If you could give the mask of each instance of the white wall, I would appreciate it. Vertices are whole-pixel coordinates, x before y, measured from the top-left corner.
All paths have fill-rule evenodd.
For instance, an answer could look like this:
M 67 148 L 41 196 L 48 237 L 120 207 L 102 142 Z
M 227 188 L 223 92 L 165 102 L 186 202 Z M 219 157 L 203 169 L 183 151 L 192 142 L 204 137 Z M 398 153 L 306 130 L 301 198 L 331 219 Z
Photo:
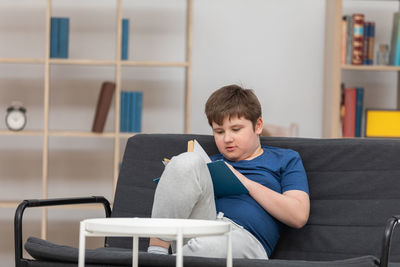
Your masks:
M 213 90 L 227 84 L 238 83 L 248 88 L 253 88 L 258 96 L 262 105 L 264 122 L 282 125 L 288 125 L 292 122 L 298 123 L 300 127 L 300 135 L 306 137 L 320 137 L 322 133 L 322 101 L 325 1 L 319 0 L 275 0 L 271 1 L 255 0 L 246 1 L 240 0 L 204 0 L 195 2 L 193 67 L 193 132 L 210 133 L 204 114 L 203 107 L 206 100 Z

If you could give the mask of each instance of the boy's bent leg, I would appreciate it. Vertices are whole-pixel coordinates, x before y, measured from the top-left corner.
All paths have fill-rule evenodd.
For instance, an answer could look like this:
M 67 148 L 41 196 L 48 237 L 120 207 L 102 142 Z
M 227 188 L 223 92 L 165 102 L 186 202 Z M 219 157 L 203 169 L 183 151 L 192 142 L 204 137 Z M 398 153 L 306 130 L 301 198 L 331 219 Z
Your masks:
M 186 152 L 177 156 L 173 157 L 166 167 L 157 186 L 155 194 L 152 212 L 152 218 L 158 218 L 209 219 L 216 219 L 216 212 L 213 188 L 212 181 L 206 164 L 198 154 L 190 152 Z
M 216 219 L 216 212 L 213 187 L 210 175 L 206 164 L 200 156 L 194 153 L 184 153 L 177 156 L 173 157 L 166 167 L 157 186 L 155 194 L 152 212 L 152 217 L 155 218 L 212 219 Z M 166 249 L 169 247 L 169 242 L 155 238 L 151 238 L 149 252 L 156 249 L 155 253 L 162 253 L 154 247 L 160 247 Z

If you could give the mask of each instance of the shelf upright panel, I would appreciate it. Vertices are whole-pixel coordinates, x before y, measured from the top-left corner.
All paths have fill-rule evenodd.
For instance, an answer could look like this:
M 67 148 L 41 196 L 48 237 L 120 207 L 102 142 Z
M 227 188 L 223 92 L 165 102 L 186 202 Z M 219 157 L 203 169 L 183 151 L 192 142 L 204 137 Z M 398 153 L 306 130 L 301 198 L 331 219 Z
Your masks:
M 44 110 L 43 114 L 44 118 L 43 133 L 43 140 L 42 163 L 42 198 L 45 199 L 48 197 L 48 143 L 49 139 L 48 134 L 49 115 L 50 77 L 50 60 L 49 56 L 50 50 L 50 27 L 52 0 L 47 0 L 46 11 L 45 47 L 44 66 Z M 47 236 L 47 208 L 42 208 L 41 238 L 46 240 Z
M 116 60 L 115 69 L 115 81 L 116 85 L 115 92 L 115 126 L 114 132 L 115 130 L 114 141 L 114 151 L 113 174 L 113 184 L 112 197 L 114 200 L 114 195 L 117 183 L 119 173 L 120 151 L 120 136 L 119 138 L 120 130 L 120 103 L 121 81 L 121 50 L 122 28 L 122 0 L 117 0 L 117 17 L 116 15 L 117 22 L 116 47 L 115 62 Z
M 340 52 L 342 5 L 342 0 L 326 0 L 325 44 L 325 54 L 324 87 L 323 110 L 323 131 L 322 133 L 324 138 L 336 138 L 340 136 L 340 94 L 341 96 L 340 87 L 341 75 Z

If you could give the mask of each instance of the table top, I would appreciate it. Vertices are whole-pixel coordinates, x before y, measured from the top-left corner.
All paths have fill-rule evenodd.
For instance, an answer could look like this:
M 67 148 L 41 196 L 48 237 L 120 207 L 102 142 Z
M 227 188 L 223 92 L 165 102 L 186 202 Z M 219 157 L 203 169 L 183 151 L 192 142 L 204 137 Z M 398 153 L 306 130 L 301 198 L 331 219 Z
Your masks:
M 176 236 L 180 230 L 184 237 L 189 237 L 215 235 L 220 235 L 229 232 L 231 228 L 230 222 L 211 220 L 177 219 L 169 219 L 165 218 L 161 219 L 157 218 L 100 218 L 98 219 L 87 219 L 83 221 L 86 231 L 90 233 L 98 233 L 109 234 L 114 236 L 121 235 L 133 235 L 145 237 L 149 237 Z

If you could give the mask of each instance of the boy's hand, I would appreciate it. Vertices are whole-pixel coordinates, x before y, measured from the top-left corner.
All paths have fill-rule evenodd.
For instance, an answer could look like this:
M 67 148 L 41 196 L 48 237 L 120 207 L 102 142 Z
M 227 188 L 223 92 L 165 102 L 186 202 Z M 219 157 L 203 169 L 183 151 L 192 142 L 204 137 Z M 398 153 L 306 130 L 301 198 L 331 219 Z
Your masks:
M 228 163 L 224 161 L 224 162 L 231 170 L 244 186 L 247 188 L 246 183 L 247 185 L 248 179 L 247 177 L 246 177 L 235 169 L 235 168 Z

